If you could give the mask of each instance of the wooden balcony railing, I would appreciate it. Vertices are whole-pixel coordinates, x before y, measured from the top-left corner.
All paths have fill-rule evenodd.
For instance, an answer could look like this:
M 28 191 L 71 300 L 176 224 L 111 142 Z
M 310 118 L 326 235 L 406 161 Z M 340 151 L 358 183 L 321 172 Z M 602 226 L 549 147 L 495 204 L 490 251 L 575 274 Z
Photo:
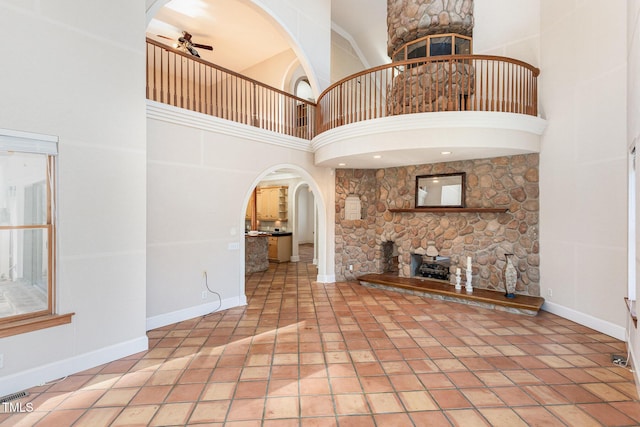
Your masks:
M 156 101 L 280 133 L 310 140 L 319 133 L 341 126 L 365 120 L 412 113 L 447 111 L 490 111 L 537 115 L 537 83 L 538 69 L 518 60 L 496 56 L 470 55 L 443 56 L 402 61 L 376 67 L 348 77 L 334 84 L 322 93 L 317 103 L 305 100 L 154 41 L 147 38 L 147 98 Z
M 323 92 L 318 101 L 317 132 L 320 133 L 336 127 L 365 120 L 412 113 L 447 111 L 477 111 L 510 112 L 537 116 L 537 83 L 538 69 L 520 61 L 504 57 L 477 55 L 456 55 L 425 58 L 396 62 L 370 69 L 348 77 L 336 83 Z
M 259 82 L 149 39 L 147 39 L 147 99 L 254 126 L 264 129 L 310 140 L 315 134 L 315 104 Z

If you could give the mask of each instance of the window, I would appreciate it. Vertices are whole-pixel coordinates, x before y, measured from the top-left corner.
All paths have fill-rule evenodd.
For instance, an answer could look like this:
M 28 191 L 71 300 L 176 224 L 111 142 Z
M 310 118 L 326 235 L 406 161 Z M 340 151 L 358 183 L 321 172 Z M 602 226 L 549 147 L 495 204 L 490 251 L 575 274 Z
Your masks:
M 313 101 L 313 91 L 309 82 L 307 78 L 303 77 L 298 80 L 295 85 L 295 94 L 297 97 L 311 101 Z
M 58 138 L 0 129 L 0 337 L 56 325 L 63 319 L 55 315 L 55 188 L 55 172 Z
M 462 34 L 448 33 L 450 34 L 438 34 L 425 36 L 416 40 L 410 41 L 394 52 L 392 56 L 394 62 L 420 58 L 424 58 L 453 55 L 469 55 L 472 51 L 472 37 L 460 35 Z

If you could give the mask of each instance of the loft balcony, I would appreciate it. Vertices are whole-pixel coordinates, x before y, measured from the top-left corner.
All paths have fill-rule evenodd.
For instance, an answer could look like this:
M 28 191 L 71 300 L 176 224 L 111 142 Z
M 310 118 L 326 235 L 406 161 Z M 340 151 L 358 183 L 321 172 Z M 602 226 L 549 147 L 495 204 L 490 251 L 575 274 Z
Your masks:
M 332 167 L 375 168 L 539 152 L 541 135 L 547 123 L 538 116 L 537 81 L 539 70 L 524 62 L 504 57 L 480 55 L 448 55 L 398 61 L 360 72 L 335 83 L 321 94 L 317 103 L 310 102 L 151 40 L 147 38 L 147 99 L 311 141 L 317 165 Z
M 316 104 L 297 97 L 196 57 L 147 38 L 147 75 L 146 98 L 150 100 L 275 132 L 308 140 L 315 136 L 315 117 Z

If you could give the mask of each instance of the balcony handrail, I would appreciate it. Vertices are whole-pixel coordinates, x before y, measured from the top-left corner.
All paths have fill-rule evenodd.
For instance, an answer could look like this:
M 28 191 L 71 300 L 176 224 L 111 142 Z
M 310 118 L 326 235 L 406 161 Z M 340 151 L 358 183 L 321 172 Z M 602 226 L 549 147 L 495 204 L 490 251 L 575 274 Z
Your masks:
M 148 99 L 238 122 L 310 140 L 315 134 L 314 122 L 316 103 L 301 98 L 195 56 L 183 52 L 147 37 L 147 76 L 146 95 Z
M 323 92 L 316 103 L 306 100 L 158 42 L 147 38 L 147 98 L 156 101 L 276 132 L 310 140 L 318 134 L 336 127 L 365 120 L 404 114 L 436 111 L 499 111 L 537 116 L 537 80 L 540 70 L 520 60 L 493 55 L 455 55 L 413 59 L 381 65 L 349 76 L 333 84 Z
M 438 111 L 494 111 L 511 112 L 537 116 L 537 80 L 540 70 L 520 60 L 492 55 L 449 55 L 400 61 L 381 65 L 349 76 L 333 84 L 322 92 L 317 102 L 316 125 L 318 134 L 336 127 L 365 120 L 403 114 Z M 424 78 L 430 78 L 429 84 L 425 84 Z

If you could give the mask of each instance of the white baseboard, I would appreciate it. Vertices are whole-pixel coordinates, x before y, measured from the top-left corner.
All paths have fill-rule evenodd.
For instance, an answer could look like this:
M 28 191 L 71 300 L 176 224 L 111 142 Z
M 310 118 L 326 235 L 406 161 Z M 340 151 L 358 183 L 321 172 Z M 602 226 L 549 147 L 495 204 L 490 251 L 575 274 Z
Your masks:
M 631 336 L 628 329 L 626 333 L 627 341 L 626 339 L 627 345 L 627 349 L 629 353 L 629 362 L 632 366 L 626 366 L 632 370 L 636 386 L 636 391 L 640 394 L 640 378 L 638 374 L 640 368 L 640 364 L 635 354 L 634 349 L 635 342 L 632 341 L 634 340 Z
M 626 341 L 626 335 L 625 328 L 621 326 L 612 323 L 592 316 L 561 305 L 546 301 L 545 302 L 542 307 L 543 310 L 570 320 L 605 334 L 613 337 L 622 341 Z
M 290 258 L 290 262 L 299 262 L 300 260 L 300 256 L 291 256 Z
M 217 301 L 183 309 L 147 318 L 146 323 L 146 329 L 147 331 L 201 316 L 209 314 L 215 311 L 223 310 L 235 307 L 246 305 L 246 296 L 242 295 L 242 297 L 236 297 L 225 299 L 219 302 Z
M 62 360 L 6 376 L 0 378 L 0 396 L 3 396 L 17 392 L 55 380 L 137 353 L 148 349 L 148 339 L 146 335 L 141 337 L 121 343 L 78 355 Z

